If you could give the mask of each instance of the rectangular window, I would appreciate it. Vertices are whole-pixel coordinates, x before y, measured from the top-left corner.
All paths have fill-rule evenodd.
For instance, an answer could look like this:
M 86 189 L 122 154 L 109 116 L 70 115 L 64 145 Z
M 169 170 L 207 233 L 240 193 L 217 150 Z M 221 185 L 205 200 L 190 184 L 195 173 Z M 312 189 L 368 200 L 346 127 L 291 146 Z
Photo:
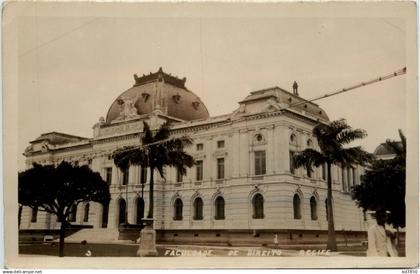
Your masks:
M 182 182 L 183 180 L 183 176 L 179 169 L 177 169 L 177 182 Z
M 112 183 L 112 169 L 113 168 L 109 167 L 105 169 L 105 178 L 108 185 L 111 185 Z
M 203 162 L 202 160 L 198 160 L 197 162 L 196 160 L 196 180 L 198 181 L 202 181 L 203 179 Z
M 256 151 L 255 154 L 255 175 L 264 175 L 266 172 L 266 158 L 265 151 Z
M 217 141 L 217 148 L 224 148 L 225 144 L 224 140 L 219 140 L 221 141 Z
M 295 155 L 294 151 L 289 151 L 289 164 L 290 172 L 293 174 L 295 174 L 294 157 L 294 153 Z
M 224 171 L 224 158 L 218 158 L 217 161 L 217 179 L 224 179 L 225 176 Z
M 146 183 L 147 177 L 147 167 L 143 167 L 142 165 L 141 170 L 140 179 L 140 183 L 144 185 Z
M 196 150 L 198 151 L 202 151 L 203 149 L 203 144 L 201 143 L 197 144 L 196 145 Z
M 127 168 L 123 170 L 122 173 L 122 185 L 126 185 L 128 184 L 129 176 L 129 168 Z

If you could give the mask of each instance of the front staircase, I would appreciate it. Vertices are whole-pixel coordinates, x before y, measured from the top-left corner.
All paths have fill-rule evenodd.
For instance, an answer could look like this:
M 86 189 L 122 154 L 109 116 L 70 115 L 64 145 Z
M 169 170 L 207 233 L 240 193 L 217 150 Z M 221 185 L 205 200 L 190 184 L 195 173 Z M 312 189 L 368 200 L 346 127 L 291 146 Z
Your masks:
M 68 243 L 80 243 L 84 241 L 88 243 L 114 243 L 119 241 L 119 232 L 117 228 L 116 229 L 102 228 L 84 228 L 86 229 L 82 229 L 75 233 L 65 238 L 65 242 Z

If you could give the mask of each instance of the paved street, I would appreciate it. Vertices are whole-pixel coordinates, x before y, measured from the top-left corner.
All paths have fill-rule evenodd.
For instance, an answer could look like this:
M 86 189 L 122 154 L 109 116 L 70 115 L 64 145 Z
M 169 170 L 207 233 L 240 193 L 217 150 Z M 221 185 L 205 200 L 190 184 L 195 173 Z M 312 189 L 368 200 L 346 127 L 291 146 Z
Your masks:
M 339 246 L 339 252 L 328 252 L 323 249 L 325 245 L 316 245 L 306 246 L 302 245 L 270 247 L 252 246 L 242 246 L 238 247 L 216 246 L 181 245 L 157 244 L 158 256 L 167 257 L 178 257 L 182 256 L 195 257 L 231 256 L 235 257 L 244 257 L 248 256 L 255 257 L 297 256 L 365 256 L 366 247 L 358 245 L 350 246 Z M 130 243 L 86 244 L 70 243 L 66 243 L 65 248 L 65 256 L 84 257 L 88 256 L 95 257 L 116 257 L 120 256 L 127 257 L 135 257 L 139 245 Z M 38 255 L 57 256 L 58 252 L 58 243 L 53 243 L 41 244 L 22 244 L 18 247 L 21 255 Z

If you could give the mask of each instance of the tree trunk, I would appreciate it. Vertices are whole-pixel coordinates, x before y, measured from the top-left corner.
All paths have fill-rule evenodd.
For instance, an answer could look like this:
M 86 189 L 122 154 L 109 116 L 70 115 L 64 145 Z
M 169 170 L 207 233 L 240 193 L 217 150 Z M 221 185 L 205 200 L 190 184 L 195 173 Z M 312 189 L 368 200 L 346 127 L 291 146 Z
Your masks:
M 64 257 L 64 243 L 65 233 L 66 225 L 64 221 L 61 221 L 61 223 L 59 235 L 59 257 Z
M 151 166 L 150 168 L 151 172 L 150 177 L 149 194 L 149 209 L 148 218 L 153 218 L 153 214 L 154 200 L 154 167 Z
M 327 203 L 328 209 L 327 213 L 328 217 L 328 234 L 327 249 L 331 250 L 332 251 L 337 251 L 337 246 L 335 232 L 333 212 L 332 195 L 332 183 L 331 168 L 331 164 L 327 163 L 328 178 L 327 181 Z

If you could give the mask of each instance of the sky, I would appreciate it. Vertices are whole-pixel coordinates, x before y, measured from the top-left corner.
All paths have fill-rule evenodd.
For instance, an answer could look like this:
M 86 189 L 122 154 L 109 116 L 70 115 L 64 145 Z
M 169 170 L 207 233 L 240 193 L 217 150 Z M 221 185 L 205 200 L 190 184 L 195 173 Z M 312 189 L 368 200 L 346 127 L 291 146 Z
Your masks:
M 291 91 L 294 80 L 298 82 L 300 96 L 307 99 L 331 92 L 396 71 L 406 66 L 405 21 L 400 18 L 318 18 L 304 17 L 300 18 L 250 17 L 185 17 L 172 15 L 159 17 L 61 17 L 29 16 L 18 20 L 18 93 L 19 123 L 18 150 L 22 154 L 29 142 L 43 133 L 55 131 L 87 137 L 93 137 L 92 127 L 100 118 L 105 116 L 114 99 L 134 84 L 133 74 L 141 75 L 157 71 L 161 66 L 166 73 L 187 78 L 186 87 L 201 98 L 212 116 L 233 112 L 238 107 L 238 103 L 252 91 L 277 86 Z M 356 143 L 371 152 L 386 139 L 398 139 L 398 129 L 406 130 L 406 75 L 315 102 L 329 114 L 331 120 L 345 118 L 352 127 L 365 129 L 369 135 L 363 140 Z M 24 167 L 24 156 L 19 157 L 19 168 Z

